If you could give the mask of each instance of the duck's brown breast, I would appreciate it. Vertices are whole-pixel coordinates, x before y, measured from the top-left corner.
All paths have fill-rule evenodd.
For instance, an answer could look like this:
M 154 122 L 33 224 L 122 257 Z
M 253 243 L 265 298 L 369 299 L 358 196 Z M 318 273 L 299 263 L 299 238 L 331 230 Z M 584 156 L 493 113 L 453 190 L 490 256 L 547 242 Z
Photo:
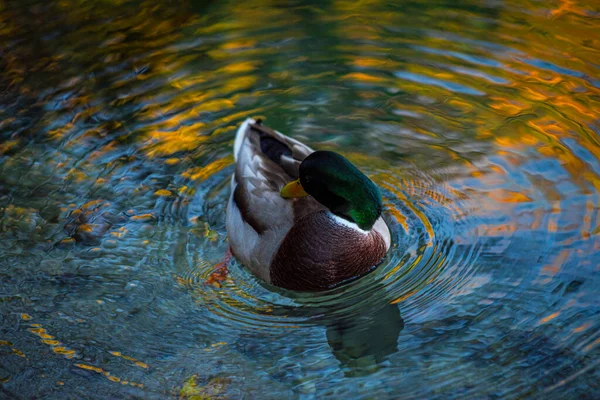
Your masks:
M 296 291 L 318 291 L 327 289 L 337 284 L 364 274 L 370 270 L 382 260 L 386 253 L 386 243 L 379 233 L 372 231 L 368 233 L 363 233 L 338 223 L 325 211 L 319 211 L 305 216 L 296 222 L 283 241 L 273 259 L 270 270 L 271 281 L 275 285 Z

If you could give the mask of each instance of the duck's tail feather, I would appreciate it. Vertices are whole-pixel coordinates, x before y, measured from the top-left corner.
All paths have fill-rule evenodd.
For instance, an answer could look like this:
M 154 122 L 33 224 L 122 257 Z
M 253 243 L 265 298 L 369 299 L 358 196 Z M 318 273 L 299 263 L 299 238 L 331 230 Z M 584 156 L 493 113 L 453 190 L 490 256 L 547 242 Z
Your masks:
M 239 152 L 246 137 L 250 129 L 250 125 L 258 122 L 251 118 L 247 118 L 241 125 L 237 131 L 234 143 L 234 160 L 237 162 Z
M 238 130 L 234 144 L 234 155 L 237 163 L 240 152 L 244 146 L 249 146 L 255 154 L 270 160 L 279 166 L 292 178 L 298 178 L 298 169 L 300 164 L 304 158 L 314 151 L 309 147 L 262 124 L 260 119 L 255 120 L 251 118 L 247 118 L 242 124 Z M 251 142 L 245 143 L 248 139 Z

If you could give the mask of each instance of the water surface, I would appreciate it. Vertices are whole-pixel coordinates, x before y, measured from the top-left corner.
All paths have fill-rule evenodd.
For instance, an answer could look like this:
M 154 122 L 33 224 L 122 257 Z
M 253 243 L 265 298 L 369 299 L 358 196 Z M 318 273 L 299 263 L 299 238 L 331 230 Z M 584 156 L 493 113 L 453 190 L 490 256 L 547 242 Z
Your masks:
M 393 5 L 381 0 L 308 2 L 256 1 L 235 2 L 95 1 L 0 3 L 0 396 L 4 398 L 235 398 L 363 398 L 392 399 L 599 398 L 600 373 L 600 117 L 600 9 L 595 2 L 555 1 L 416 1 Z M 234 261 L 221 284 L 209 279 L 226 251 L 225 210 L 232 164 L 232 143 L 237 126 L 248 116 L 264 118 L 265 123 L 314 147 L 338 151 L 348 157 L 381 187 L 394 245 L 384 263 L 370 275 L 343 287 L 317 295 L 291 293 L 263 284 Z

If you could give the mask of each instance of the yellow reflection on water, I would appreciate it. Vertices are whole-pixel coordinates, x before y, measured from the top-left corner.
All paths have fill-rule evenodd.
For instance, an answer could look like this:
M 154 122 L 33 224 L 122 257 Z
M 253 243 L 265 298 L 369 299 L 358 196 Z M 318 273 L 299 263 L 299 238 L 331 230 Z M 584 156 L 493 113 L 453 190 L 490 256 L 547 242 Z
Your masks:
M 110 353 L 114 356 L 119 357 L 132 362 L 136 365 L 142 368 L 147 369 L 150 367 L 147 364 L 137 360 L 131 357 L 123 355 L 121 352 L 114 351 L 110 351 Z
M 109 380 L 113 382 L 120 383 L 124 385 L 128 385 L 142 388 L 145 386 L 143 384 L 130 381 L 122 379 L 113 375 L 109 372 L 101 368 L 86 364 L 81 363 L 77 363 L 75 366 L 82 369 L 91 371 L 95 372 L 104 376 Z
M 193 181 L 203 181 L 208 177 L 218 172 L 233 162 L 233 156 L 229 155 L 221 159 L 216 160 L 205 166 L 201 167 L 194 167 L 183 172 L 181 175 Z
M 76 354 L 76 352 L 64 346 L 60 341 L 56 340 L 54 336 L 50 335 L 45 328 L 44 328 L 39 324 L 31 324 L 31 328 L 29 328 L 29 331 L 42 339 L 41 342 L 47 345 L 49 345 L 54 353 L 62 355 L 69 359 L 74 357 Z

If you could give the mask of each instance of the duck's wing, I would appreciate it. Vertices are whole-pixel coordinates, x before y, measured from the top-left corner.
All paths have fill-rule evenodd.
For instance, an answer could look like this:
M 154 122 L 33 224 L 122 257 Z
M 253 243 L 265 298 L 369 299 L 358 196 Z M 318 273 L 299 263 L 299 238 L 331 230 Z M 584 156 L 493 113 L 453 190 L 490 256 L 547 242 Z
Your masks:
M 247 119 L 238 130 L 234 145 L 234 153 L 236 164 L 234 179 L 235 187 L 233 193 L 235 205 L 240 209 L 243 219 L 255 229 L 260 234 L 273 227 L 280 225 L 284 220 L 293 221 L 293 213 L 289 213 L 290 201 L 282 198 L 280 192 L 284 185 L 294 179 L 298 178 L 299 165 L 313 150 L 307 146 L 272 129 L 262 125 L 260 120 Z
M 227 228 L 231 247 L 234 254 L 241 262 L 249 267 L 264 280 L 269 281 L 268 267 L 275 252 L 283 239 L 298 218 L 311 210 L 323 209 L 311 196 L 300 199 L 288 200 L 281 197 L 280 192 L 284 185 L 298 177 L 299 164 L 314 151 L 309 147 L 270 128 L 263 125 L 260 120 L 247 119 L 239 128 L 234 144 L 235 170 L 232 180 L 232 194 L 228 205 L 227 218 Z
M 310 147 L 294 139 L 263 125 L 260 120 L 247 119 L 241 126 L 237 133 L 234 144 L 234 155 L 236 163 L 240 165 L 241 163 L 239 159 L 246 155 L 258 156 L 257 164 L 262 164 L 258 168 L 266 170 L 279 175 L 284 171 L 286 175 L 285 178 L 289 180 L 290 178 L 297 179 L 299 166 L 302 161 L 310 154 L 314 152 Z M 272 163 L 266 163 L 268 159 Z M 280 168 L 275 168 L 276 164 Z

